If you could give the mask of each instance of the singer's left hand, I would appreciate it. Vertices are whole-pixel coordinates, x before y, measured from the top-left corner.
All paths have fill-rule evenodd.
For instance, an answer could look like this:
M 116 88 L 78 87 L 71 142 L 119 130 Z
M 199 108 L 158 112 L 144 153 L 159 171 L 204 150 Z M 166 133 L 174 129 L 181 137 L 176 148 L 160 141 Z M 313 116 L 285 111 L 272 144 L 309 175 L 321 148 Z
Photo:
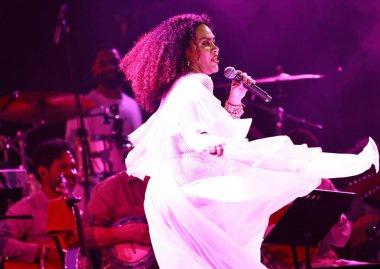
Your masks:
M 243 99 L 247 92 L 247 90 L 243 85 L 243 81 L 247 84 L 254 84 L 257 82 L 249 76 L 248 77 L 247 73 L 237 70 L 237 71 L 243 78 L 243 79 L 240 83 L 233 80 L 231 84 L 231 86 L 230 93 L 228 98 L 228 102 L 233 105 L 237 105 L 241 104 L 241 100 Z
M 223 145 L 217 145 L 215 146 L 211 146 L 206 149 L 206 153 L 207 152 L 212 155 L 215 155 L 219 157 L 223 155 L 224 149 Z

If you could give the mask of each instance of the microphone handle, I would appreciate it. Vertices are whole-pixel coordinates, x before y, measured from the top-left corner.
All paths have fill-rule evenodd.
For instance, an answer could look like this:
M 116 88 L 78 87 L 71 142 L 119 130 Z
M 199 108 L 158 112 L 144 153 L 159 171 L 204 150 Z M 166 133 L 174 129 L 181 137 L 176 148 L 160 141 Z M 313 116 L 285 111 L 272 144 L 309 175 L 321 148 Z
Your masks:
M 242 82 L 244 87 L 245 88 L 250 92 L 255 95 L 267 102 L 271 102 L 272 101 L 272 97 L 262 89 L 258 86 L 255 84 L 248 84 L 245 82 L 244 82 L 242 77 L 240 74 L 236 74 L 234 80 L 239 83 Z

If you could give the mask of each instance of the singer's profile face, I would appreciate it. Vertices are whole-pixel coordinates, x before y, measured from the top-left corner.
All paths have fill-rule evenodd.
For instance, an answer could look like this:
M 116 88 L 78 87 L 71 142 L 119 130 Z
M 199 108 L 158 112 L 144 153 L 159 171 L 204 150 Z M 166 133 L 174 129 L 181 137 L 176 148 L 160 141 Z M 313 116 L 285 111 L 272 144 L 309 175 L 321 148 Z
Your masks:
M 201 24 L 196 29 L 194 38 L 190 41 L 189 46 L 187 50 L 187 56 L 190 63 L 190 71 L 198 73 L 203 73 L 209 75 L 218 72 L 219 68 L 218 66 L 219 62 L 219 49 L 216 44 L 215 37 L 211 30 L 207 25 Z

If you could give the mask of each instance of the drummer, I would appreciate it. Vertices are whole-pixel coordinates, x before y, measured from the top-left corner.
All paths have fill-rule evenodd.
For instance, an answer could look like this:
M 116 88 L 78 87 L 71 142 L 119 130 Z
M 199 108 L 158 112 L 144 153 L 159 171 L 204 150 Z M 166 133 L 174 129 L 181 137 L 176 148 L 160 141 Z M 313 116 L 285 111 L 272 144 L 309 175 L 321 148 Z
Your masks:
M 93 171 L 88 171 L 93 175 L 92 180 L 96 182 L 125 169 L 123 150 L 121 146 L 127 135 L 141 125 L 142 121 L 142 116 L 141 111 L 135 100 L 123 92 L 125 89 L 125 85 L 122 76 L 118 71 L 118 67 L 120 59 L 120 55 L 117 49 L 112 47 L 106 47 L 98 50 L 95 55 L 91 68 L 92 75 L 96 83 L 96 87 L 85 96 L 97 103 L 97 107 L 84 117 L 84 123 L 90 147 L 90 158 Z M 80 127 L 80 123 L 79 119 L 68 120 L 66 127 L 66 139 L 80 149 L 78 131 Z M 81 164 L 81 154 L 77 154 L 79 158 L 79 174 L 84 174 L 83 167 Z

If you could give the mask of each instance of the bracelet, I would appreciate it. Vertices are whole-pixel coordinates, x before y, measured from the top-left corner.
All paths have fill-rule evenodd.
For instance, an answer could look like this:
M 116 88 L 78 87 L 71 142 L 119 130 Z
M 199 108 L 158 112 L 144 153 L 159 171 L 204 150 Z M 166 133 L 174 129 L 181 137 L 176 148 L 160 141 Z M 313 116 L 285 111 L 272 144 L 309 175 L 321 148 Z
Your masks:
M 236 119 L 240 119 L 244 112 L 244 108 L 243 104 L 235 105 L 230 104 L 227 100 L 224 107 L 228 113 L 232 116 L 232 118 Z

